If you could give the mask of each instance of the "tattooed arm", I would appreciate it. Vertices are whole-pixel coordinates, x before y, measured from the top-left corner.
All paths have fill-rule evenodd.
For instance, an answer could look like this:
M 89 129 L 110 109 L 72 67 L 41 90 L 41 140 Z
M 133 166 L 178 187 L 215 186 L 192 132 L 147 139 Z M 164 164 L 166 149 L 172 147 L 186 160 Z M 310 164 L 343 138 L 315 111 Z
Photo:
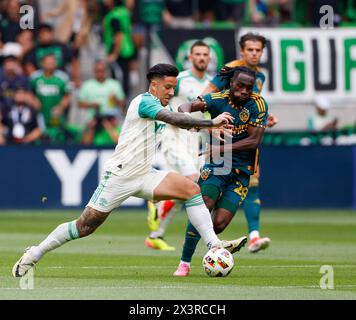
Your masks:
M 220 127 L 228 124 L 232 122 L 233 118 L 230 114 L 226 112 L 221 114 L 217 117 L 211 120 L 203 120 L 194 118 L 189 115 L 177 112 L 172 112 L 165 109 L 158 112 L 155 119 L 165 122 L 170 124 L 184 129 L 197 128 Z

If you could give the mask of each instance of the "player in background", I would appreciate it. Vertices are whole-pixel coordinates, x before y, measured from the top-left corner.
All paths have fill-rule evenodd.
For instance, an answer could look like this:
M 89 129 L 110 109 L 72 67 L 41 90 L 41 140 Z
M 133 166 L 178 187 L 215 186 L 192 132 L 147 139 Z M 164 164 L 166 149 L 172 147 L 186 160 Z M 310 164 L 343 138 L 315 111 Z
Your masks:
M 244 66 L 256 71 L 256 78 L 253 90 L 254 93 L 260 94 L 265 80 L 265 75 L 263 74 L 258 66 L 260 62 L 266 42 L 266 40 L 262 35 L 251 33 L 247 33 L 241 37 L 239 42 L 240 46 L 240 53 L 241 59 L 232 61 L 223 67 L 219 74 L 217 74 L 204 91 L 203 94 L 220 91 L 229 86 L 230 79 L 233 72 L 234 68 Z M 244 210 L 248 225 L 249 235 L 249 239 L 248 248 L 249 252 L 255 253 L 268 247 L 271 241 L 269 237 L 261 237 L 259 232 L 260 230 L 260 219 L 261 203 L 259 195 L 259 185 L 260 171 L 258 166 L 255 174 L 252 175 L 250 179 L 249 191 L 244 202 Z M 269 113 L 267 127 L 273 127 L 277 122 L 277 118 L 273 115 Z
M 241 249 L 241 244 L 248 240 L 246 236 L 232 241 L 220 240 L 214 231 L 210 214 L 203 201 L 199 186 L 191 180 L 177 173 L 165 171 L 154 170 L 151 165 L 160 135 L 165 127 L 166 123 L 187 129 L 196 128 L 222 127 L 233 121 L 233 117 L 229 113 L 224 113 L 211 120 L 200 120 L 185 114 L 170 111 L 168 104 L 173 95 L 177 80 L 178 71 L 175 66 L 168 64 L 159 64 L 154 66 L 148 71 L 149 91 L 139 95 L 131 101 L 123 126 L 122 133 L 114 152 L 105 164 L 100 183 L 80 217 L 74 221 L 63 223 L 56 228 L 38 245 L 27 248 L 24 254 L 15 264 L 12 270 L 13 277 L 22 277 L 48 252 L 61 246 L 69 241 L 87 236 L 94 232 L 105 220 L 112 210 L 120 206 L 122 202 L 131 196 L 139 197 L 149 200 L 179 199 L 184 201 L 188 217 L 204 240 L 208 248 L 217 247 L 223 247 L 233 253 Z
M 262 140 L 267 123 L 268 107 L 263 97 L 253 92 L 256 73 L 247 67 L 236 67 L 230 82 L 229 89 L 216 93 L 211 93 L 200 97 L 191 104 L 184 104 L 178 108 L 180 112 L 207 111 L 214 117 L 221 113 L 228 112 L 234 117 L 231 141 L 228 137 L 224 137 L 225 143 L 221 145 L 220 141 L 211 145 L 210 152 L 212 156 L 202 169 L 198 183 L 201 188 L 202 195 L 205 203 L 212 214 L 214 229 L 217 233 L 222 232 L 231 221 L 237 210 L 243 203 L 248 192 L 250 177 L 258 167 L 258 146 Z M 190 271 L 190 263 L 196 247 L 200 238 L 199 233 L 189 221 L 186 229 L 185 240 L 180 263 L 173 275 L 178 276 L 188 276 Z
M 161 145 L 161 149 L 168 166 L 167 169 L 173 170 L 193 181 L 197 181 L 199 177 L 199 133 L 191 133 L 186 130 L 175 127 L 171 125 L 168 125 L 163 135 Z M 170 105 L 174 111 L 178 111 L 178 106 L 183 103 L 192 101 L 202 92 L 212 79 L 206 71 L 210 60 L 210 49 L 208 45 L 202 41 L 198 40 L 191 46 L 189 58 L 191 65 L 191 69 L 180 72 L 177 79 L 177 85 L 175 89 L 174 96 L 170 101 Z M 147 220 L 150 231 L 150 235 L 145 240 L 145 244 L 150 248 L 162 250 L 176 250 L 165 241 L 164 236 L 167 228 L 170 222 L 176 213 L 182 209 L 182 201 L 167 200 L 157 203 L 148 202 L 148 215 Z M 192 113 L 192 116 L 198 119 L 204 119 L 203 113 L 199 111 Z

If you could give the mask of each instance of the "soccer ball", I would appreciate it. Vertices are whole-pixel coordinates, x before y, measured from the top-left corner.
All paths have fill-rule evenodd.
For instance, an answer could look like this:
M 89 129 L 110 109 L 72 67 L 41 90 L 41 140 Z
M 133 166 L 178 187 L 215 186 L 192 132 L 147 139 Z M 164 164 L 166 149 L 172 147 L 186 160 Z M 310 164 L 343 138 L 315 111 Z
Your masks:
M 221 248 L 213 248 L 208 251 L 203 258 L 203 267 L 208 276 L 213 277 L 225 277 L 229 275 L 232 270 L 234 266 L 234 261 L 233 257 L 231 253 L 225 249 Z

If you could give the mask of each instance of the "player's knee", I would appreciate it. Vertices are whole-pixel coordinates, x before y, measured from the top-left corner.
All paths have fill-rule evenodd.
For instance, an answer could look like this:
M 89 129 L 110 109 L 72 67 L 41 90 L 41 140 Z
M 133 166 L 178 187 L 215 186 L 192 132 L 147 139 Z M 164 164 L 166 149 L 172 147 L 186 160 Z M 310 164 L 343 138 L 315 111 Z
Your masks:
M 207 196 L 203 196 L 203 199 L 205 204 L 209 211 L 212 211 L 215 205 L 215 201 L 209 197 Z
M 214 220 L 214 230 L 216 234 L 218 234 L 224 231 L 228 223 L 227 223 L 224 221 L 219 221 L 215 222 Z
M 199 185 L 192 181 L 191 181 L 185 185 L 186 200 L 188 200 L 192 198 L 194 196 L 200 193 L 201 191 Z

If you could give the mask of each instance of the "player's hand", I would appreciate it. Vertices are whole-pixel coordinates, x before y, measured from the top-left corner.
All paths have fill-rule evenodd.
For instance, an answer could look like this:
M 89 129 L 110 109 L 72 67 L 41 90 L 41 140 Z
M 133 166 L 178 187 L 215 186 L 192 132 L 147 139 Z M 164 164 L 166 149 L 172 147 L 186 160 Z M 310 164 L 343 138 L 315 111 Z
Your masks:
M 277 117 L 271 114 L 269 114 L 267 118 L 267 127 L 270 128 L 277 124 L 278 122 L 278 121 Z
M 213 123 L 213 127 L 224 127 L 229 129 L 232 127 L 229 123 L 233 122 L 234 118 L 230 113 L 226 112 L 224 112 L 212 120 Z

